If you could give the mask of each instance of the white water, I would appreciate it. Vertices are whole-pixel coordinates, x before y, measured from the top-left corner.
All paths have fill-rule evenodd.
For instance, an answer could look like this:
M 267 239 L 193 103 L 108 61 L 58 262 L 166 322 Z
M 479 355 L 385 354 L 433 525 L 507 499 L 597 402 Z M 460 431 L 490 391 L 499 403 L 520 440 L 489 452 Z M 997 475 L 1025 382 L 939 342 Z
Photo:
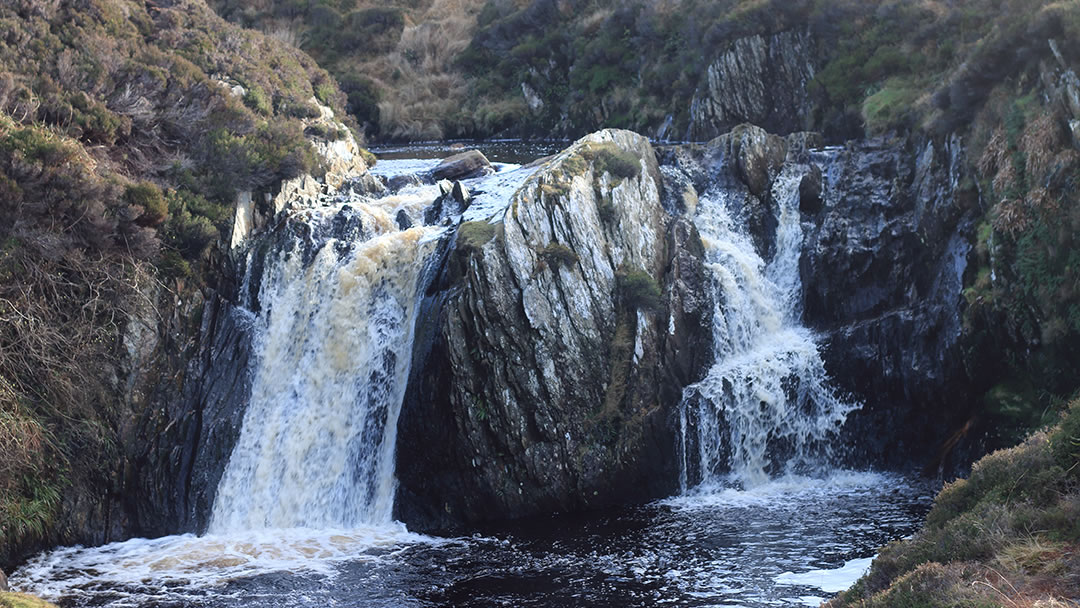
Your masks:
M 360 203 L 350 203 L 372 238 L 357 243 L 327 239 L 309 263 L 305 263 L 301 240 L 266 263 L 260 290 L 261 309 L 256 324 L 253 387 L 240 435 L 218 488 L 209 528 L 213 535 L 271 528 L 343 529 L 391 523 L 395 488 L 394 457 L 397 422 L 410 366 L 419 276 L 433 244 L 420 242 L 430 229 L 419 227 L 400 232 L 384 209 Z M 306 210 L 308 226 L 316 225 L 339 209 Z
M 716 304 L 713 319 L 714 363 L 703 379 L 685 391 L 681 415 L 683 439 L 683 489 L 699 480 L 703 491 L 713 491 L 733 481 L 745 488 L 766 483 L 772 476 L 806 471 L 822 463 L 829 450 L 828 438 L 837 431 L 849 412 L 858 407 L 839 398 L 831 388 L 813 334 L 801 324 L 801 284 L 799 266 L 802 236 L 798 203 L 801 171 L 789 167 L 775 182 L 771 193 L 780 206 L 774 258 L 766 265 L 736 214 L 737 191 L 715 186 L 701 198 L 693 218 L 704 243 Z M 690 459 L 696 457 L 701 480 L 689 479 Z M 687 453 L 696 442 L 696 454 Z

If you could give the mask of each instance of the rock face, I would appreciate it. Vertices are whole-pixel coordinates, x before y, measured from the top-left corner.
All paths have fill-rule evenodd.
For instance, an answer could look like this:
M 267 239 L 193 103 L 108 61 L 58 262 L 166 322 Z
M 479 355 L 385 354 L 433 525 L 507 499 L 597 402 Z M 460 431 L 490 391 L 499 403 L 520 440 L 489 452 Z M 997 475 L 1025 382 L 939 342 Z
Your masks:
M 661 496 L 678 487 L 674 415 L 682 387 L 695 378 L 705 362 L 711 306 L 705 295 L 700 239 L 690 222 L 667 215 L 661 203 L 662 182 L 653 150 L 643 137 L 624 131 L 604 131 L 585 138 L 544 165 L 515 195 L 500 224 L 487 228 L 464 225 L 430 301 L 437 303 L 438 323 L 429 340 L 420 340 L 399 427 L 397 515 L 412 525 L 427 528 L 459 522 L 589 508 Z M 627 153 L 638 163 L 634 176 L 619 177 L 601 169 L 603 154 Z M 655 301 L 645 303 L 641 294 L 628 291 L 632 276 L 657 290 Z
M 770 130 L 783 134 L 808 129 L 811 115 L 807 87 L 815 72 L 810 58 L 814 56 L 810 34 L 804 31 L 788 31 L 766 37 L 758 35 L 736 40 L 728 51 L 722 54 L 708 67 L 705 79 L 692 101 L 690 125 L 685 138 L 692 141 L 713 138 L 744 122 L 768 126 Z
M 962 289 L 978 197 L 966 173 L 963 145 L 955 138 L 939 142 L 868 141 L 847 146 L 824 170 L 827 187 L 823 204 L 806 235 L 801 270 L 805 294 L 804 318 L 808 325 L 826 334 L 824 357 L 835 383 L 860 398 L 867 406 L 850 420 L 848 428 L 853 435 L 882 437 L 877 441 L 858 441 L 868 450 L 862 457 L 874 462 L 901 465 L 915 460 L 930 464 L 939 454 L 927 454 L 926 447 L 939 445 L 966 422 L 966 410 L 961 404 L 972 402 L 958 342 L 961 333 Z

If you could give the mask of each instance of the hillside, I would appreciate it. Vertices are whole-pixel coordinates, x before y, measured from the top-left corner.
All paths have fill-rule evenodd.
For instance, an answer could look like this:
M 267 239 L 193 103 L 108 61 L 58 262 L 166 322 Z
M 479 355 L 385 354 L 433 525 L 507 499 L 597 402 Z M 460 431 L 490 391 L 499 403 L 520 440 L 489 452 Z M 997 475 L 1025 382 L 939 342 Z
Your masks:
M 868 572 L 856 585 L 827 604 L 828 608 L 895 606 L 1071 606 L 1080 592 L 1080 566 L 1077 553 L 1080 537 L 1080 402 L 1074 402 L 1061 422 L 1049 430 L 1036 433 L 1019 446 L 990 454 L 976 463 L 970 477 L 948 484 L 938 496 L 923 529 L 911 538 L 885 546 Z
M 126 533 L 125 517 L 114 507 L 124 482 L 124 447 L 145 411 L 145 400 L 127 382 L 136 312 L 167 320 L 175 302 L 216 286 L 221 239 L 230 229 L 238 191 L 272 191 L 281 180 L 319 171 L 321 162 L 309 139 L 351 137 L 347 131 L 330 134 L 313 126 L 320 112 L 315 99 L 341 111 L 344 99 L 329 76 L 302 52 L 222 21 L 200 0 L 141 2 L 125 0 L 53 1 L 21 0 L 0 6 L 0 215 L 0 386 L 0 564 L 41 543 L 98 541 Z

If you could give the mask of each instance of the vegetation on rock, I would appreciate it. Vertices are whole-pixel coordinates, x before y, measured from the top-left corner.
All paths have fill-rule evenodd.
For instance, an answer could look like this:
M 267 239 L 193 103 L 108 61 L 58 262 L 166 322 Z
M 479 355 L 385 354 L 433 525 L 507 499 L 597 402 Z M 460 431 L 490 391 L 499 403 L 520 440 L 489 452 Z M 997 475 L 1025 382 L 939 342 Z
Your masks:
M 0 608 L 57 608 L 52 604 L 30 595 L 18 593 L 0 593 Z
M 458 248 L 467 251 L 477 251 L 494 238 L 496 231 L 495 226 L 489 222 L 485 221 L 469 221 L 461 224 L 458 229 L 458 233 L 457 244 Z

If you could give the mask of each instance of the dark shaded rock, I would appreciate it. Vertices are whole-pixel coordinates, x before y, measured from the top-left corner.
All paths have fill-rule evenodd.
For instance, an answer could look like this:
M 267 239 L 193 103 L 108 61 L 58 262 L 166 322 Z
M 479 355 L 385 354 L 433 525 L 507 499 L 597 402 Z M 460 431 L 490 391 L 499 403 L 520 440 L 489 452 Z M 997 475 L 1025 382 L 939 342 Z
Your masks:
M 387 180 L 386 186 L 389 191 L 393 192 L 397 192 L 407 187 L 412 186 L 422 185 L 423 181 L 420 177 L 414 174 L 405 174 L 403 175 L 397 175 Z
M 494 169 L 486 157 L 479 150 L 470 150 L 446 158 L 430 173 L 435 180 L 458 180 L 478 177 L 494 173 Z
M 800 212 L 808 214 L 815 214 L 822 210 L 823 202 L 822 194 L 823 186 L 821 169 L 815 165 L 810 165 L 809 171 L 802 177 L 799 187 Z
M 447 180 L 443 180 L 438 183 L 441 194 L 432 204 L 425 208 L 424 215 L 424 225 L 450 225 L 467 209 L 472 199 L 471 195 L 467 188 L 460 182 L 451 183 Z
M 407 230 L 412 227 L 412 220 L 404 210 L 400 209 L 397 213 L 395 217 L 395 221 L 400 231 L 401 230 Z
M 846 430 L 853 436 L 880 438 L 874 441 L 858 440 L 864 461 L 899 465 L 914 461 L 925 463 L 937 457 L 936 448 L 969 420 L 974 405 L 960 347 L 963 278 L 972 230 L 972 208 L 951 186 L 964 181 L 963 146 L 952 138 L 940 144 L 874 140 L 849 146 L 833 159 L 826 204 L 805 236 L 801 269 L 804 291 L 804 317 L 807 324 L 826 335 L 824 357 L 830 374 L 838 386 L 862 400 L 866 407 L 851 417 Z M 979 447 L 969 442 L 960 448 L 977 455 Z

